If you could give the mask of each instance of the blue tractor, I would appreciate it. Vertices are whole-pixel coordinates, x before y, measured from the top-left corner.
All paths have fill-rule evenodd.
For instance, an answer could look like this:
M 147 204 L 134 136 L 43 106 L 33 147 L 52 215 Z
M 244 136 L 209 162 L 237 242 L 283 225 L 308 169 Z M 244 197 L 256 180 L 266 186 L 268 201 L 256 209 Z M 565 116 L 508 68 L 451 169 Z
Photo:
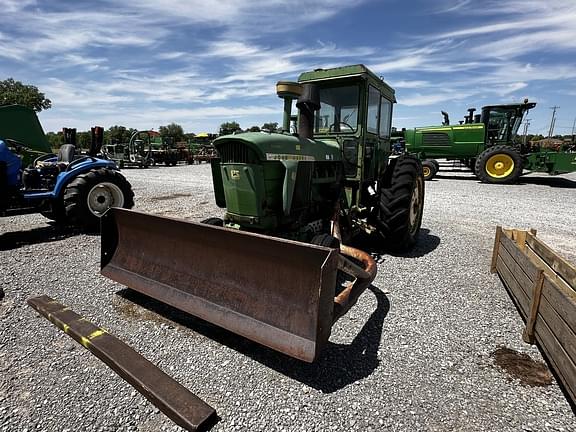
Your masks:
M 64 144 L 57 154 L 52 154 L 41 126 L 33 110 L 20 106 L 0 106 L 0 216 L 8 216 L 32 213 L 40 213 L 46 217 L 59 223 L 72 225 L 91 230 L 98 229 L 100 218 L 109 207 L 133 208 L 134 202 L 134 194 L 130 184 L 117 168 L 115 162 L 97 157 L 102 141 L 102 128 L 94 128 L 91 148 L 87 155 L 78 154 L 74 144 Z

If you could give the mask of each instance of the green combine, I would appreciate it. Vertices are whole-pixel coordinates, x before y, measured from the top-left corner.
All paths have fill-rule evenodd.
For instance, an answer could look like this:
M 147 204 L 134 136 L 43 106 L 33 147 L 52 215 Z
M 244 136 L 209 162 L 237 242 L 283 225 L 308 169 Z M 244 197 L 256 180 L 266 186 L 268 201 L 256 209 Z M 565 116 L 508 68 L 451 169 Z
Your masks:
M 442 112 L 445 120 L 441 126 L 420 127 L 401 131 L 400 137 L 404 139 L 406 151 L 417 154 L 422 159 L 425 179 L 430 180 L 436 175 L 439 169 L 438 159 L 458 160 L 471 169 L 480 180 L 487 183 L 516 183 L 524 172 L 544 172 L 553 175 L 576 171 L 576 147 L 568 144 L 556 149 L 546 148 L 520 142 L 517 133 L 523 118 L 529 110 L 535 107 L 536 103 L 525 101 L 520 104 L 494 105 L 484 106 L 479 114 L 474 114 L 476 110 L 471 107 L 461 124 L 451 126 L 447 112 Z
M 213 141 L 219 157 L 211 161 L 216 204 L 224 209 L 222 217 L 213 217 L 200 224 L 130 211 L 109 210 L 102 226 L 102 273 L 127 286 L 269 347 L 305 361 L 313 361 L 327 342 L 332 324 L 352 306 L 375 277 L 377 265 L 369 254 L 349 245 L 357 234 L 371 236 L 388 249 L 407 250 L 416 244 L 422 220 L 424 193 L 422 166 L 418 158 L 408 155 L 391 156 L 390 135 L 395 91 L 363 65 L 319 69 L 301 74 L 297 83 L 282 81 L 277 84 L 277 95 L 284 100 L 284 120 L 282 133 L 256 132 L 223 136 Z M 291 115 L 294 100 L 299 111 L 297 116 Z

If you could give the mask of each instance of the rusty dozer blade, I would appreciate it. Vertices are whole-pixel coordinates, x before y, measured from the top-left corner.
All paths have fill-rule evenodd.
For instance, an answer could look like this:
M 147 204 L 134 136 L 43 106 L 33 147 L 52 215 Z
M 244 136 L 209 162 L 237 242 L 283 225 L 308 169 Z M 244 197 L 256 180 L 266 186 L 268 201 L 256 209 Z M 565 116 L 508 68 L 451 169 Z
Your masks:
M 328 340 L 333 322 L 354 304 L 359 295 L 371 282 L 375 274 L 375 262 L 365 253 L 351 249 L 364 255 L 359 258 L 365 269 L 345 260 L 337 250 L 225 228 L 148 214 L 113 207 L 102 218 L 102 242 L 101 273 L 106 276 L 133 289 L 247 338 L 296 358 L 309 362 L 314 361 Z M 337 271 L 345 268 L 357 278 L 335 297 Z

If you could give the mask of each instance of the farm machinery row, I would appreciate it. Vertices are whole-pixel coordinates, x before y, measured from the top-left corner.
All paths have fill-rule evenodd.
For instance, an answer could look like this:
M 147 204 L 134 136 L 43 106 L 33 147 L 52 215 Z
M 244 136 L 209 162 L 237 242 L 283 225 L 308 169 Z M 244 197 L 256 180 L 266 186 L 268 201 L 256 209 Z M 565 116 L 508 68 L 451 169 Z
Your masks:
M 175 166 L 180 162 L 191 164 L 205 162 L 209 162 L 212 158 L 216 157 L 216 151 L 212 144 L 203 140 L 199 142 L 195 140 L 189 141 L 177 141 L 171 136 L 163 137 L 152 131 L 135 131 L 131 136 L 127 143 L 111 143 L 103 146 L 103 155 L 107 158 L 116 162 L 120 168 L 129 167 L 147 168 L 156 165 Z
M 441 167 L 436 158 L 459 161 L 474 172 L 481 181 L 488 183 L 516 183 L 524 172 L 543 172 L 553 175 L 576 171 L 576 147 L 572 142 L 553 147 L 549 146 L 522 142 L 517 135 L 522 120 L 529 110 L 535 107 L 536 103 L 526 100 L 522 103 L 514 104 L 484 106 L 479 114 L 475 114 L 476 109 L 470 108 L 463 121 L 455 125 L 451 124 L 447 113 L 443 111 L 444 120 L 441 126 L 419 127 L 396 133 L 395 140 L 404 142 L 405 151 L 419 155 L 423 163 L 425 180 L 433 179 Z

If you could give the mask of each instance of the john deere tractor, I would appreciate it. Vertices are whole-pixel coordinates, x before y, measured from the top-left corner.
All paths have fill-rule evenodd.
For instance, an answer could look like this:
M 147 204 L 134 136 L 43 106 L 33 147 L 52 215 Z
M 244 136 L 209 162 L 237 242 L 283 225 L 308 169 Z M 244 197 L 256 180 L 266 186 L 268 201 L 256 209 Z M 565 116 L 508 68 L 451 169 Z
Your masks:
M 256 132 L 222 136 L 213 142 L 219 157 L 211 161 L 214 190 L 217 205 L 225 209 L 223 217 L 210 218 L 199 224 L 113 208 L 102 220 L 102 273 L 139 291 L 268 346 L 303 360 L 312 361 L 326 342 L 333 322 L 350 308 L 376 275 L 376 264 L 369 254 L 350 246 L 354 235 L 364 233 L 378 239 L 381 246 L 398 250 L 409 250 L 417 241 L 422 219 L 424 186 L 421 162 L 415 157 L 407 155 L 391 157 L 390 136 L 394 90 L 361 64 L 331 69 L 319 69 L 301 74 L 297 82 L 278 82 L 277 95 L 284 100 L 284 120 L 282 133 Z M 297 116 L 291 116 L 294 99 L 299 112 Z M 292 130 L 292 122 L 297 123 L 297 130 Z
M 441 167 L 436 160 L 437 158 L 460 161 L 474 172 L 483 183 L 516 183 L 524 171 L 545 172 L 552 175 L 576 171 L 576 150 L 569 145 L 559 149 L 544 148 L 521 142 L 517 135 L 518 130 L 523 118 L 529 110 L 535 107 L 537 103 L 525 101 L 519 104 L 495 105 L 484 106 L 479 114 L 475 114 L 475 109 L 471 107 L 461 124 L 451 125 L 448 114 L 443 111 L 444 122 L 441 126 L 419 127 L 403 131 L 395 138 L 404 140 L 406 150 L 419 155 L 423 162 L 425 180 L 431 180 Z
M 81 155 L 73 144 L 64 144 L 59 150 L 58 154 L 53 154 L 34 111 L 23 106 L 13 105 L 0 107 L 0 216 L 8 216 L 31 213 L 40 213 L 49 219 L 90 229 L 98 229 L 101 215 L 111 207 L 131 208 L 134 203 L 131 185 L 118 170 L 114 162 L 96 157 L 102 144 L 103 128 L 92 128 L 92 146 L 87 155 Z

